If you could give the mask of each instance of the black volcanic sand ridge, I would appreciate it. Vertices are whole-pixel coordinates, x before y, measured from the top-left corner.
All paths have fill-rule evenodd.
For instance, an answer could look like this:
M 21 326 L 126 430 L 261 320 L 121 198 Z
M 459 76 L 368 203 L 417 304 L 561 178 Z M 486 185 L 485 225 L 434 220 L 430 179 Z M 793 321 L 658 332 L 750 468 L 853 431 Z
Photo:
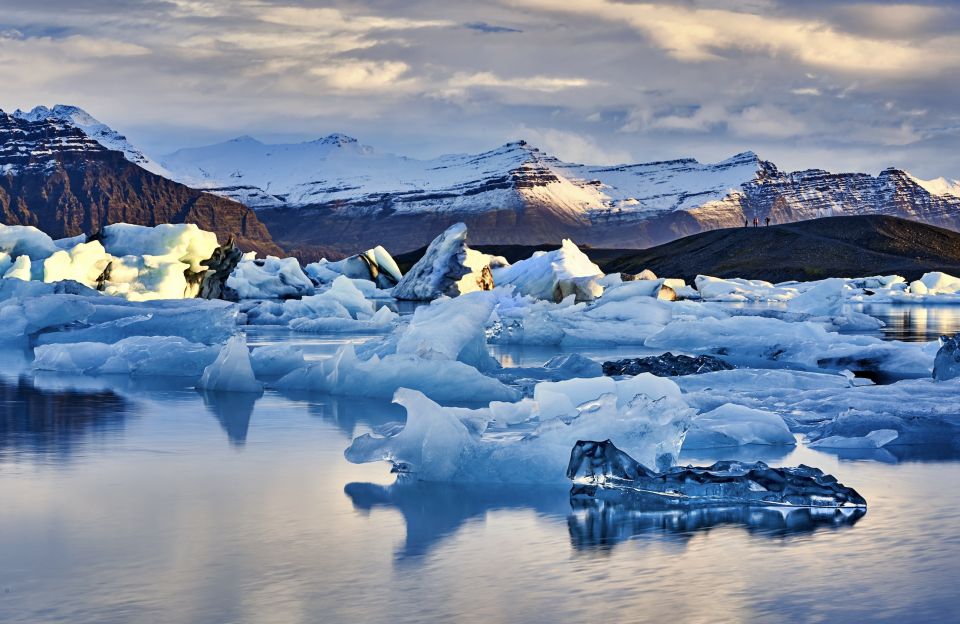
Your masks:
M 956 275 L 960 274 L 960 233 L 926 224 L 896 217 L 872 215 L 831 217 L 779 225 L 719 229 L 692 235 L 658 246 L 642 250 L 581 247 L 584 252 L 607 273 L 617 272 L 636 273 L 648 268 L 659 276 L 681 278 L 690 283 L 700 274 L 724 278 L 738 277 L 776 282 L 795 280 L 805 281 L 834 277 L 855 277 L 896 274 L 913 281 L 928 271 L 942 271 Z M 518 245 L 479 245 L 471 247 L 485 253 L 503 256 L 511 263 L 530 257 L 535 251 L 549 251 L 559 247 L 559 241 L 555 244 L 530 246 Z M 396 261 L 404 272 L 425 253 L 423 248 L 395 256 Z

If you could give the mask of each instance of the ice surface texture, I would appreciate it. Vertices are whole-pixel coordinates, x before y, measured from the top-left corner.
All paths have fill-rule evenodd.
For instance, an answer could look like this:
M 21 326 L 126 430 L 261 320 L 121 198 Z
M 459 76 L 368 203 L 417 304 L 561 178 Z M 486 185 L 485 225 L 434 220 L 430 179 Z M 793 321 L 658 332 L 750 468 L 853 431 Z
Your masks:
M 719 503 L 839 508 L 848 507 L 866 507 L 866 501 L 854 490 L 841 484 L 833 477 L 815 468 L 803 465 L 793 468 L 771 468 L 762 462 L 748 463 L 733 461 L 722 461 L 707 467 L 673 467 L 661 472 L 652 471 L 619 449 L 609 440 L 598 442 L 581 440 L 576 443 L 571 453 L 566 476 L 575 482 L 571 493 L 573 497 L 613 497 L 634 493 L 657 494 L 678 504 L 714 504 Z
M 940 347 L 935 357 L 933 373 L 933 378 L 937 380 L 946 380 L 960 377 L 960 333 L 951 337 L 943 335 L 940 339 Z
M 246 343 L 245 337 L 240 334 L 231 338 L 223 347 L 214 362 L 205 368 L 196 387 L 210 391 L 260 393 L 264 387 L 255 377 Z
M 479 290 L 490 290 L 493 286 L 487 256 L 469 248 L 466 243 L 467 227 L 462 222 L 451 226 L 432 241 L 423 256 L 393 288 L 392 294 L 396 299 L 429 301 L 441 296 L 455 296 Z
M 590 301 L 603 294 L 603 288 L 598 281 L 604 274 L 571 240 L 565 239 L 559 249 L 548 252 L 537 251 L 532 257 L 493 271 L 493 281 L 498 286 L 514 286 L 518 293 L 549 301 L 559 302 L 569 295 L 574 295 L 576 301 Z
M 706 373 L 721 370 L 730 370 L 734 367 L 720 359 L 709 355 L 689 356 L 677 355 L 667 352 L 658 356 L 631 358 L 603 363 L 603 373 L 610 376 L 623 375 L 635 375 L 646 372 L 661 376 L 677 376 Z
M 345 453 L 346 459 L 356 463 L 387 460 L 392 463 L 395 471 L 413 473 L 419 480 L 451 482 L 552 483 L 562 482 L 569 449 L 577 440 L 598 435 L 609 436 L 652 465 L 668 466 L 676 459 L 692 412 L 680 397 L 674 383 L 651 375 L 618 382 L 605 377 L 544 384 L 538 399 L 512 404 L 491 403 L 487 408 L 474 409 L 441 407 L 419 392 L 399 389 L 394 400 L 407 410 L 406 424 L 381 430 L 381 435 L 365 434 L 355 439 Z M 508 423 L 528 422 L 527 428 L 513 429 L 495 424 L 502 420 Z

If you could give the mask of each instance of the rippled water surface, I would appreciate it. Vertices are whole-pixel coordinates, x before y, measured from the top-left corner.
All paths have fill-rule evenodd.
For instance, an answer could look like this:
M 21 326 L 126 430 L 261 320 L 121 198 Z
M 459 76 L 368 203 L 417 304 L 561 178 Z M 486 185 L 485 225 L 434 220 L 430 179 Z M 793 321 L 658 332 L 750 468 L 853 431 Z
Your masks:
M 743 621 L 902 622 L 958 620 L 956 580 L 960 574 L 960 464 L 951 457 L 908 447 L 845 457 L 809 450 L 744 449 L 740 457 L 788 465 L 807 462 L 833 474 L 865 496 L 870 508 L 862 519 L 722 509 L 667 513 L 571 508 L 566 488 L 458 486 L 395 482 L 385 465 L 351 465 L 341 454 L 352 438 L 378 424 L 404 418 L 401 410 L 385 401 L 267 393 L 262 398 L 198 393 L 185 382 L 74 377 L 17 372 L 26 364 L 7 353 L 0 366 L 0 622 L 404 622 Z M 308 354 L 315 358 L 331 353 L 342 340 L 309 339 Z M 290 340 L 284 332 L 259 332 L 251 343 Z M 534 362 L 551 354 L 511 352 L 503 356 Z M 682 458 L 698 464 L 733 455 L 720 453 Z

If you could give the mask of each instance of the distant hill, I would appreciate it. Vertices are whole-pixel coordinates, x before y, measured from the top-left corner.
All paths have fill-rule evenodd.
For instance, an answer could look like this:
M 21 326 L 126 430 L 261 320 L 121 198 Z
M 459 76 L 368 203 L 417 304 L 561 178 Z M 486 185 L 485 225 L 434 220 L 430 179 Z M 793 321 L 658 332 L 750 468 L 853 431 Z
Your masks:
M 899 274 L 912 281 L 928 271 L 942 271 L 960 276 L 960 233 L 922 223 L 894 217 L 873 215 L 824 218 L 780 225 L 718 229 L 689 236 L 645 250 L 580 248 L 606 272 L 638 273 L 644 269 L 650 269 L 659 276 L 682 278 L 691 283 L 698 274 L 727 278 L 738 277 L 771 281 L 812 280 L 828 277 L 857 277 L 885 274 Z M 485 253 L 504 256 L 511 263 L 531 256 L 535 251 L 556 249 L 558 245 L 470 245 Z M 422 249 L 395 256 L 399 266 L 405 271 L 424 254 Z
M 700 273 L 720 277 L 741 277 L 775 282 L 791 280 L 810 280 L 828 277 L 853 277 L 884 274 L 898 274 L 910 279 L 919 278 L 924 272 L 939 271 L 960 275 L 960 233 L 927 224 L 895 217 L 874 215 L 832 217 L 766 227 L 730 228 L 704 232 L 644 250 L 628 252 L 612 260 L 601 250 L 585 250 L 590 256 L 597 257 L 604 270 L 636 273 L 648 267 L 659 276 L 678 277 L 691 281 Z

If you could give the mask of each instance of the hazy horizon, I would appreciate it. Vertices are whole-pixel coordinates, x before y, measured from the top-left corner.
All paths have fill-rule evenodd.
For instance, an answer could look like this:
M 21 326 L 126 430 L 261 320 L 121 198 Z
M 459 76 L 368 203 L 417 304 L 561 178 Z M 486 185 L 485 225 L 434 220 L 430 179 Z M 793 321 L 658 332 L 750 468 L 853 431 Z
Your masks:
M 458 152 L 479 152 L 520 138 L 566 161 L 599 164 L 652 161 L 688 157 L 712 163 L 749 150 L 787 170 L 813 168 L 874 173 L 893 165 L 923 178 L 960 178 L 955 154 L 960 146 L 960 115 L 953 109 L 960 93 L 960 8 L 947 2 L 884 3 L 756 0 L 649 2 L 514 0 L 478 6 L 421 1 L 398 4 L 374 0 L 317 4 L 311 2 L 163 0 L 69 2 L 52 0 L 38 7 L 0 0 L 0 80 L 17 86 L 0 96 L 0 108 L 9 111 L 59 103 L 79 105 L 153 156 L 248 135 L 265 142 L 300 142 L 340 131 L 382 151 L 423 158 Z

